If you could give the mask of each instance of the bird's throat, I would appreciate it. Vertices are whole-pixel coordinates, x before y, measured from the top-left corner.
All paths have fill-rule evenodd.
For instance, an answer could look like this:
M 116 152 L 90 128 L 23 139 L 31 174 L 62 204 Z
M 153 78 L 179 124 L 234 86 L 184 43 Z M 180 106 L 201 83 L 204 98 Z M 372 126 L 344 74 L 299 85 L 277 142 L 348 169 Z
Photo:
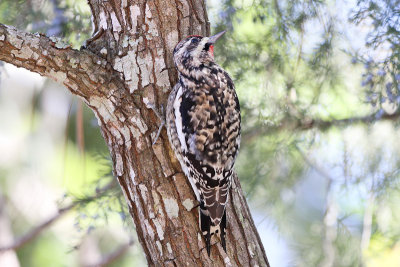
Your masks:
M 210 45 L 208 52 L 211 56 L 213 59 L 214 57 L 214 45 Z

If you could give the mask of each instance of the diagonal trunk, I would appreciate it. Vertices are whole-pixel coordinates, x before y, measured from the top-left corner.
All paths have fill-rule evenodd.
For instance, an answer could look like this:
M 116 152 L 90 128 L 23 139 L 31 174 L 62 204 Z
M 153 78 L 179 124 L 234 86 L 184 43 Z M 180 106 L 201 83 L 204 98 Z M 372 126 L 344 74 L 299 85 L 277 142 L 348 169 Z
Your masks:
M 204 2 L 189 0 L 158 0 L 154 1 L 130 0 L 89 0 L 95 29 L 92 37 L 79 52 L 41 35 L 28 34 L 0 24 L 0 60 L 19 66 L 52 78 L 63 84 L 74 94 L 80 96 L 96 115 L 104 138 L 109 148 L 113 161 L 114 173 L 126 198 L 142 246 L 150 266 L 269 266 L 268 261 L 236 175 L 227 212 L 227 253 L 224 252 L 219 242 L 214 239 L 210 259 L 207 255 L 203 238 L 199 232 L 197 204 L 189 183 L 183 174 L 170 146 L 165 129 L 156 143 L 152 146 L 160 121 L 150 107 L 155 106 L 160 111 L 164 107 L 170 90 L 176 82 L 176 72 L 172 59 L 172 52 L 175 45 L 180 39 L 190 34 L 209 35 L 210 31 Z

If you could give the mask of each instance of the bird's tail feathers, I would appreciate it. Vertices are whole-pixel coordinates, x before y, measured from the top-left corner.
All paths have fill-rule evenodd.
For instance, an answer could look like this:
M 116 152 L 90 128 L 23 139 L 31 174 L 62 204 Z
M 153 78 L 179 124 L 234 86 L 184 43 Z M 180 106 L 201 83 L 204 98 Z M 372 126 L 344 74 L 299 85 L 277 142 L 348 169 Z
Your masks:
M 211 236 L 215 234 L 219 236 L 221 240 L 221 244 L 225 252 L 226 252 L 226 242 L 225 238 L 226 232 L 226 210 L 224 210 L 223 215 L 219 223 L 218 222 L 216 226 L 212 221 L 208 211 L 203 202 L 201 202 L 200 207 L 200 226 L 203 236 L 204 234 L 208 256 L 210 256 L 211 244 Z

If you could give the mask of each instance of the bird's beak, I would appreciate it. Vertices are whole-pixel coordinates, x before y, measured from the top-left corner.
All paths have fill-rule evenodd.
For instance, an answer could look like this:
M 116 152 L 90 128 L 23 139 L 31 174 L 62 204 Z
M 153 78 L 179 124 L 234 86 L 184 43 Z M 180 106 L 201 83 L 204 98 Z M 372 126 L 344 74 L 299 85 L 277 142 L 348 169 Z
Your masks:
M 209 44 L 213 44 L 226 32 L 225 30 L 221 32 L 214 35 L 210 37 L 209 36 L 208 42 Z

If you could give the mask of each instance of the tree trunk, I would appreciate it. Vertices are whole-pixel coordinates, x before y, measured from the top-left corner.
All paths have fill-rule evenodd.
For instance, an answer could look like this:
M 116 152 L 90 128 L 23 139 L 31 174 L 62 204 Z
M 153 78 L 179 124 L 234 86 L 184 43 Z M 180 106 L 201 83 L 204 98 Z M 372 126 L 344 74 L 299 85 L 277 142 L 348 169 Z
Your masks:
M 0 60 L 22 67 L 53 79 L 63 84 L 74 94 L 81 97 L 95 114 L 112 157 L 114 174 L 118 180 L 125 197 L 149 266 L 269 266 L 266 255 L 253 221 L 237 177 L 235 175 L 230 201 L 227 210 L 227 254 L 222 248 L 217 239 L 212 240 L 211 258 L 207 256 L 204 241 L 199 229 L 197 203 L 189 183 L 183 174 L 170 146 L 165 129 L 156 143 L 152 145 L 160 123 L 158 118 L 150 107 L 155 106 L 160 111 L 165 107 L 169 91 L 177 81 L 177 74 L 173 64 L 172 51 L 179 40 L 190 34 L 210 35 L 210 31 L 204 1 L 180 0 L 158 0 L 154 1 L 132 0 L 89 0 L 95 29 L 92 38 L 88 40 L 85 47 L 78 51 L 58 41 L 40 34 L 32 34 L 19 31 L 14 28 L 0 24 Z

